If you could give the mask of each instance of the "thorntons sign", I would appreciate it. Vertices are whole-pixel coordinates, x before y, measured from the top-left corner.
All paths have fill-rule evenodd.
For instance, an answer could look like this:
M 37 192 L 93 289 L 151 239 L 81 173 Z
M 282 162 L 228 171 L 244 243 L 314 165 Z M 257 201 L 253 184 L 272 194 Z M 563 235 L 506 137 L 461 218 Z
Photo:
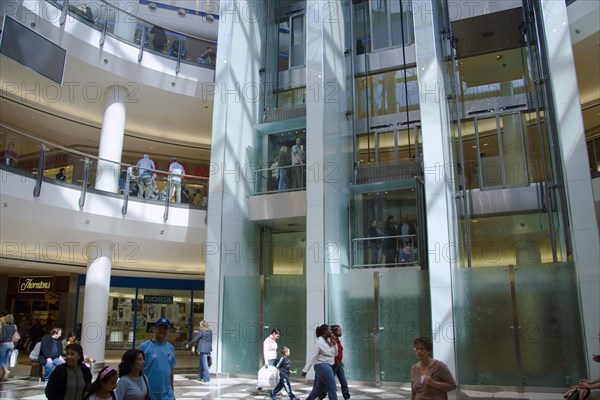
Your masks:
M 19 277 L 19 285 L 18 292 L 22 293 L 27 292 L 43 292 L 46 290 L 51 290 L 52 281 L 53 277 Z

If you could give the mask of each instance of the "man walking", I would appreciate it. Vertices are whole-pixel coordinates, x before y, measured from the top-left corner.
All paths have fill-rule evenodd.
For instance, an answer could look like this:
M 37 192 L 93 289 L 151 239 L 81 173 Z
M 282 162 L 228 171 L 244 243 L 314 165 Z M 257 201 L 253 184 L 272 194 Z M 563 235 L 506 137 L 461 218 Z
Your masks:
M 152 400 L 175 400 L 173 383 L 174 379 L 175 355 L 173 345 L 167 342 L 166 338 L 171 324 L 168 319 L 162 317 L 155 323 L 155 334 L 153 340 L 148 340 L 139 345 L 139 349 L 144 353 L 145 359 L 145 364 L 144 373 L 147 378 L 150 394 Z

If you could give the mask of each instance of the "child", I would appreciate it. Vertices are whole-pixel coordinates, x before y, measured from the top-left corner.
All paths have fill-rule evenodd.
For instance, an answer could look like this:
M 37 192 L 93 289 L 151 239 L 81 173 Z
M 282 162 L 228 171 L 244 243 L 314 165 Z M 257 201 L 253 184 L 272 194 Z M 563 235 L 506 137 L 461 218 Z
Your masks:
M 109 366 L 106 366 L 100 370 L 97 378 L 90 386 L 83 400 L 104 400 L 108 399 L 117 400 L 114 391 L 116 387 L 118 378 L 118 372 Z
M 279 381 L 276 387 L 271 391 L 270 396 L 271 400 L 275 400 L 278 393 L 283 387 L 287 393 L 292 400 L 300 400 L 293 394 L 289 378 L 290 374 L 290 364 L 289 359 L 290 351 L 288 347 L 283 347 L 281 351 L 282 356 L 279 360 L 276 366 L 279 370 Z

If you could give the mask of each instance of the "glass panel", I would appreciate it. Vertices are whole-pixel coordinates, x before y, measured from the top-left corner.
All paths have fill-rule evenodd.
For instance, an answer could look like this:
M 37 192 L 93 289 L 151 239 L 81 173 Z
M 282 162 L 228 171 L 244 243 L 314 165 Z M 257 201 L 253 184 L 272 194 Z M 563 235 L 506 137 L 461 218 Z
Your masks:
M 278 71 L 285 71 L 289 69 L 290 47 L 290 31 L 289 20 L 279 22 L 279 33 L 278 56 Z
M 378 133 L 378 148 L 379 162 L 387 162 L 396 161 L 397 158 L 396 153 L 396 147 L 397 149 L 395 138 L 397 133 L 393 132 L 387 132 L 383 133 Z
M 397 46 L 402 45 L 402 37 L 403 33 L 402 28 L 402 22 L 403 24 L 402 15 L 403 15 L 400 11 L 400 1 L 392 1 L 389 3 L 390 15 L 390 22 L 392 46 Z
M 371 16 L 373 35 L 373 49 L 375 50 L 387 48 L 390 46 L 389 37 L 389 30 L 387 6 L 387 0 L 373 0 L 370 2 L 371 6 Z
M 402 244 L 400 239 L 404 236 L 418 237 L 419 234 L 425 236 L 420 226 L 422 222 L 418 220 L 417 200 L 414 180 L 404 181 L 404 188 L 392 187 L 383 188 L 380 184 L 378 190 L 371 189 L 367 191 L 353 194 L 351 221 L 351 235 L 354 244 L 353 251 L 353 268 L 361 268 L 379 266 L 383 263 L 395 263 L 398 247 Z M 418 240 L 405 240 L 410 249 L 401 248 L 400 255 L 404 257 L 398 259 L 399 265 L 419 265 Z M 392 237 L 375 240 L 369 239 L 373 237 L 383 237 L 391 236 Z M 393 216 L 393 220 L 388 221 L 389 216 Z M 403 230 L 404 224 L 408 224 Z
M 292 54 L 290 67 L 294 67 L 303 66 L 305 62 L 305 56 L 304 33 L 304 15 L 300 16 L 292 17 L 292 29 L 293 27 L 291 42 L 291 48 Z
M 111 288 L 110 290 L 108 303 L 107 334 L 106 349 L 116 350 L 132 348 L 133 344 L 134 314 L 137 304 L 135 297 L 135 288 Z
M 514 386 L 516 382 L 515 373 L 516 362 L 513 332 L 510 328 L 513 324 L 512 320 L 509 275 L 506 266 L 497 267 L 453 269 L 453 286 L 455 331 L 458 383 L 470 385 L 499 385 Z
M 381 382 L 410 382 L 410 373 L 411 367 L 416 361 L 413 349 L 413 340 L 419 336 L 431 336 L 431 305 L 428 270 L 396 269 L 382 271 L 380 277 L 380 317 L 379 315 L 380 325 L 384 328 L 380 333 L 381 352 L 380 356 L 381 364 Z
M 520 328 L 520 344 L 525 386 L 536 387 L 564 387 L 576 384 L 579 378 L 586 375 L 586 358 L 579 302 L 577 274 L 573 264 L 544 264 L 519 266 L 515 273 L 515 285 L 517 304 L 517 310 Z
M 418 110 L 420 102 L 419 97 L 419 88 L 416 68 L 408 68 L 404 70 L 396 71 L 396 94 L 399 106 L 399 111 L 402 112 Z M 406 77 L 403 76 L 406 72 Z
M 359 1 L 357 2 L 353 1 L 354 13 L 354 20 L 355 50 L 356 56 L 371 52 L 370 28 L 368 10 L 368 1 Z
M 545 181 L 544 176 L 544 163 L 549 166 L 547 135 L 545 120 L 543 110 L 540 114 L 540 118 L 539 122 L 535 112 L 525 113 L 525 141 L 527 148 L 527 158 L 530 177 L 531 182 L 541 182 Z M 547 173 L 551 174 L 551 169 L 547 167 Z
M 303 275 L 305 262 L 306 248 L 306 236 L 305 232 L 293 232 L 291 233 L 276 233 L 272 234 L 273 265 L 272 270 L 272 275 Z
M 478 133 L 479 149 L 480 172 L 482 181 L 482 188 L 489 187 L 498 187 L 503 185 L 503 169 L 500 160 L 500 156 L 498 144 L 498 136 L 497 131 L 496 118 L 476 119 Z
M 305 104 L 306 92 L 305 87 L 304 87 L 283 91 L 277 93 L 277 108 L 288 107 L 292 107 L 299 106 Z
M 339 324 L 343 330 L 342 343 L 344 347 L 344 365 L 347 379 L 357 381 L 374 381 L 375 362 L 376 358 L 373 330 L 375 324 L 374 305 L 373 272 L 366 270 L 362 271 L 356 270 L 349 274 L 328 274 L 328 319 L 331 324 Z
M 499 119 L 500 128 L 502 137 L 503 156 L 504 168 L 506 180 L 506 185 L 524 185 L 529 182 L 527 166 L 527 161 L 524 153 L 523 132 L 523 120 L 518 112 L 506 115 L 502 115 Z
M 470 228 L 473 238 L 471 242 L 472 254 L 472 262 L 474 267 L 483 267 L 491 265 L 527 264 L 552 261 L 552 249 L 547 214 L 525 214 L 486 217 L 469 220 Z
M 306 358 L 306 332 L 307 328 L 306 319 L 306 279 L 304 275 L 294 276 L 279 276 L 271 275 L 266 278 L 265 285 L 266 300 L 265 305 L 265 325 L 269 327 L 263 331 L 262 339 L 268 336 L 273 328 L 281 329 L 282 334 L 278 344 L 279 351 L 285 346 L 291 350 L 291 369 L 300 372 L 304 365 Z M 285 298 L 291 301 L 280 301 Z
M 260 313 L 260 278 L 256 276 L 225 276 L 224 281 L 221 338 L 223 344 L 222 355 L 222 372 L 255 375 L 262 356 L 263 331 L 260 326 L 257 317 Z
M 359 152 L 358 158 L 362 164 L 376 163 L 375 150 L 375 135 L 372 133 L 368 134 L 357 136 Z

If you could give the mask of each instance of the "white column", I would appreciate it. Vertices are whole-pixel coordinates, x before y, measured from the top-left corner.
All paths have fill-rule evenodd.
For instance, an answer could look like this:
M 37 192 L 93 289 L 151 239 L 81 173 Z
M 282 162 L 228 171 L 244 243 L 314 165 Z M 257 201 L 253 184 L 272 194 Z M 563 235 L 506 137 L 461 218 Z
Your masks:
M 246 213 L 247 197 L 253 194 L 253 176 L 247 172 L 253 169 L 255 146 L 255 125 L 262 113 L 258 108 L 258 94 L 252 90 L 260 80 L 262 40 L 235 40 L 240 37 L 261 38 L 261 31 L 264 27 L 258 16 L 242 14 L 250 10 L 262 10 L 262 0 L 247 0 L 242 8 L 236 0 L 222 1 L 222 9 L 227 11 L 221 16 L 218 37 L 219 47 L 215 73 L 213 125 L 213 133 L 211 147 L 211 170 L 207 219 L 206 260 L 205 266 L 204 319 L 212 326 L 223 327 L 224 320 L 222 312 L 225 276 L 258 276 L 260 264 L 257 258 L 244 257 L 242 249 L 260 248 L 260 230 L 258 225 L 248 220 Z M 211 371 L 220 371 L 222 361 L 222 335 L 214 335 L 213 351 L 218 355 Z M 258 343 L 255 349 L 249 349 L 251 356 L 258 355 Z
M 448 365 L 454 377 L 456 375 L 456 361 L 454 351 L 453 322 L 451 279 L 452 267 L 451 260 L 456 260 L 456 246 L 458 235 L 456 231 L 457 219 L 453 201 L 454 197 L 453 178 L 445 173 L 452 173 L 452 168 L 446 167 L 453 164 L 450 139 L 451 135 L 446 101 L 444 67 L 445 62 L 442 52 L 439 33 L 435 30 L 433 17 L 437 14 L 431 11 L 441 6 L 433 4 L 438 0 L 415 0 L 412 8 L 423 11 L 414 14 L 415 44 L 420 95 L 420 106 L 422 126 L 424 169 L 428 241 L 428 256 L 430 283 L 432 327 L 435 355 Z
M 340 273 L 343 267 L 349 265 L 347 228 L 348 218 L 348 184 L 351 180 L 352 166 L 352 128 L 345 112 L 351 107 L 346 100 L 348 71 L 346 70 L 345 39 L 345 7 L 351 7 L 350 3 L 340 0 L 308 0 L 306 4 L 306 123 L 307 165 L 306 190 L 307 206 L 306 229 L 306 309 L 307 315 L 306 344 L 307 352 L 312 348 L 315 338 L 314 329 L 319 325 L 327 322 L 327 273 Z
M 112 260 L 112 254 L 113 242 L 102 240 L 101 241 L 91 242 L 87 244 L 87 251 L 88 263 L 84 298 L 81 343 L 85 354 L 99 362 L 104 362 L 105 346 L 107 331 L 107 321 Z
M 124 137 L 124 133 L 126 116 L 126 105 L 125 101 L 128 93 L 126 89 L 120 86 L 113 85 L 107 88 L 105 92 L 106 101 L 102 124 L 99 148 L 99 158 L 111 161 L 98 161 L 96 176 L 95 189 L 116 193 L 118 189 L 118 180 L 120 172 L 120 166 L 118 165 L 121 161 Z
M 598 339 L 598 328 L 600 324 L 600 270 L 597 263 L 600 258 L 600 242 L 597 224 L 593 217 L 595 214 L 591 180 L 585 140 L 585 134 L 579 99 L 578 84 L 569 29 L 569 21 L 565 3 L 557 1 L 545 1 L 541 3 L 544 23 L 543 27 L 547 45 L 549 75 L 556 115 L 559 145 L 562 160 L 573 247 L 573 257 L 577 267 L 586 340 L 590 376 L 597 377 L 600 373 L 600 364 L 593 362 L 590 355 L 597 353 Z

